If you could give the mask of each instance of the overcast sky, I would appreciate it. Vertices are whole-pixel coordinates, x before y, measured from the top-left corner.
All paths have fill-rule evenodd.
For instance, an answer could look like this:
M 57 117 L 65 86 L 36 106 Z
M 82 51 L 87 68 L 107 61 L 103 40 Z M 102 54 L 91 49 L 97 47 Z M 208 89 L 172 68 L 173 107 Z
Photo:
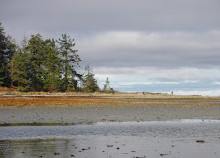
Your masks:
M 28 37 L 32 34 L 40 33 L 44 38 L 58 38 L 65 32 L 75 39 L 76 46 L 85 66 L 87 62 L 92 66 L 101 87 L 103 87 L 104 80 L 109 76 L 111 86 L 118 90 L 129 91 L 140 91 L 169 92 L 173 91 L 177 94 L 187 94 L 220 95 L 220 22 L 219 18 L 220 14 L 220 0 L 61 0 L 0 0 L 0 19 L 5 29 L 6 33 L 14 37 L 18 43 L 26 36 Z

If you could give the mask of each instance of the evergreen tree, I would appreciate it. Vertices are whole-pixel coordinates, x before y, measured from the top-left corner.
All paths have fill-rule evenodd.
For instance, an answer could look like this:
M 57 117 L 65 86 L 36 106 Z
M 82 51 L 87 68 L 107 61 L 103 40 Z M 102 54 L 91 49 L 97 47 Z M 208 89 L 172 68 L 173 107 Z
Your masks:
M 62 76 L 61 74 L 63 65 L 62 64 L 62 60 L 59 56 L 58 48 L 57 48 L 54 40 L 49 39 L 45 41 L 44 48 L 44 61 L 43 59 L 44 71 L 43 75 L 44 77 L 44 90 L 48 91 L 52 91 L 56 90 L 57 91 L 61 89 L 61 81 Z
M 29 54 L 20 48 L 18 47 L 14 54 L 10 63 L 10 74 L 12 81 L 12 86 L 14 86 L 18 87 L 18 90 L 23 91 L 29 91 L 30 89 L 30 81 L 28 73 L 28 71 L 30 67 L 30 61 L 29 63 L 30 58 L 30 54 Z
M 75 67 L 77 64 L 79 67 L 79 61 L 81 61 L 75 50 L 72 49 L 75 45 L 68 35 L 62 35 L 63 39 L 58 41 L 59 45 L 58 47 L 54 39 L 43 40 L 40 34 L 36 35 L 32 35 L 29 40 L 24 39 L 21 47 L 17 47 L 17 48 L 10 63 L 10 75 L 12 79 L 12 85 L 17 87 L 21 91 L 54 91 L 79 90 L 78 81 L 82 80 L 82 75 L 76 72 Z
M 108 77 L 107 76 L 104 86 L 103 91 L 109 93 L 114 93 L 115 92 L 113 88 L 111 87 L 110 86 L 110 82 Z
M 29 41 L 26 40 L 26 38 L 23 40 L 21 49 L 18 47 L 14 55 L 10 64 L 10 70 L 11 74 L 12 82 L 14 86 L 18 86 L 19 91 L 28 91 L 32 90 L 33 91 L 37 90 L 38 91 L 43 90 L 44 71 L 44 67 L 43 65 L 45 57 L 45 51 L 44 53 L 45 48 L 44 43 L 40 34 L 36 34 L 38 35 L 32 35 Z
M 91 68 L 90 69 L 89 65 L 85 68 L 86 72 L 86 75 L 84 76 L 83 85 L 84 86 L 83 90 L 86 92 L 91 92 L 100 91 L 99 87 L 98 86 L 97 81 L 94 77 L 94 73 L 93 75 Z
M 43 64 L 45 53 L 43 50 L 44 50 L 44 42 L 41 35 L 39 34 L 35 35 L 32 35 L 29 41 L 28 40 L 28 44 L 25 48 L 24 46 L 24 51 L 26 51 L 27 52 L 30 59 L 28 64 L 30 67 L 28 70 L 28 74 L 30 82 L 30 87 L 33 89 L 31 90 L 35 90 L 39 91 L 43 89 L 43 77 L 44 69 Z
M 10 37 L 6 37 L 5 35 L 4 28 L 3 29 L 1 22 L 0 25 L 0 86 L 5 86 L 9 87 L 11 85 L 11 81 L 9 73 L 9 62 L 10 62 L 12 57 L 15 50 L 15 43 L 14 45 L 11 39 L 10 41 Z
M 107 77 L 105 82 L 103 90 L 105 91 L 110 90 L 110 83 L 108 77 Z
M 78 54 L 76 54 L 77 50 L 74 50 L 73 47 L 75 46 L 74 39 L 71 39 L 69 35 L 63 34 L 61 39 L 58 40 L 59 45 L 59 49 L 62 60 L 63 66 L 63 80 L 62 85 L 63 83 L 63 89 L 64 91 L 72 89 L 72 88 L 77 89 L 77 83 L 78 85 L 76 78 L 81 78 L 81 75 L 77 73 L 74 67 L 77 66 L 79 66 L 79 62 L 81 61 Z

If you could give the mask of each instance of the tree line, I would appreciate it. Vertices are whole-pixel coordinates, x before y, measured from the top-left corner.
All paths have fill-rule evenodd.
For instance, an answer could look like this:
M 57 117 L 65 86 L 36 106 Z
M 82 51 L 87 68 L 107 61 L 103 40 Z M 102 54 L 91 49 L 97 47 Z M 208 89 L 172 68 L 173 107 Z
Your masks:
M 66 34 L 62 34 L 61 38 L 57 40 L 53 39 L 48 39 L 44 40 L 40 34 L 32 35 L 29 40 L 25 38 L 20 46 L 16 45 L 13 41 L 11 37 L 6 37 L 4 30 L 0 22 L 0 87 L 11 87 L 15 88 L 20 91 L 26 92 L 31 91 L 62 91 L 60 92 L 73 91 L 77 92 L 81 91 L 86 92 L 91 92 L 100 91 L 99 87 L 92 71 L 89 66 L 86 67 L 84 73 L 79 73 L 77 69 L 80 65 L 81 59 L 77 53 L 79 51 L 74 49 L 75 47 L 74 39 Z M 109 82 L 108 78 L 107 78 L 103 91 L 108 92 L 115 91 L 109 87 Z

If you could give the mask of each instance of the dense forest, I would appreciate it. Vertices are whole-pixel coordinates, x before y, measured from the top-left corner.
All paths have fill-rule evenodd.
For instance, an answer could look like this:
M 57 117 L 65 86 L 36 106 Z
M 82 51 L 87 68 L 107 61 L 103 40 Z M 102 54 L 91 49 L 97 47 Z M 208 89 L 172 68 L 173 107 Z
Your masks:
M 79 73 L 77 70 L 80 66 L 81 59 L 77 53 L 79 51 L 74 49 L 75 45 L 74 41 L 71 37 L 66 34 L 62 34 L 61 38 L 57 40 L 53 39 L 48 39 L 44 40 L 40 34 L 32 35 L 29 40 L 25 38 L 20 45 L 16 45 L 12 38 L 10 36 L 6 36 L 4 29 L 0 22 L 0 86 L 3 87 L 13 88 L 23 92 L 34 91 L 65 92 L 69 91 L 76 92 L 95 92 L 100 90 L 91 68 L 87 66 L 84 73 Z M 109 81 L 107 77 L 103 90 L 105 92 L 113 92 L 114 90 L 109 87 Z

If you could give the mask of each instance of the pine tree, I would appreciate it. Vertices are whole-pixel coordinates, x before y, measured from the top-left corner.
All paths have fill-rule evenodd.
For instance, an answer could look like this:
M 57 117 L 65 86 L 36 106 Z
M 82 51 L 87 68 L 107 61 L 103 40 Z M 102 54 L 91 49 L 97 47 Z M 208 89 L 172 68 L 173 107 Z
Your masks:
M 84 77 L 83 84 L 84 88 L 82 89 L 86 92 L 91 92 L 100 91 L 99 87 L 98 86 L 97 81 L 94 77 L 94 74 L 93 74 L 91 69 L 89 65 L 85 68 L 86 72 L 86 73 Z
M 1 22 L 0 25 L 0 86 L 5 86 L 9 87 L 11 85 L 11 81 L 9 73 L 9 62 L 10 62 L 12 57 L 15 50 L 15 44 L 14 44 L 9 36 L 7 37 L 5 36 L 4 27 L 3 29 Z
M 24 48 L 25 52 L 26 50 L 30 58 L 30 64 L 29 62 L 30 67 L 28 70 L 28 74 L 30 81 L 30 88 L 31 86 L 32 90 L 36 90 L 39 91 L 43 89 L 43 75 L 44 71 L 43 69 L 44 51 L 44 42 L 41 35 L 39 34 L 35 35 L 32 35 L 29 41 L 28 40 L 28 45 L 25 47 Z
M 76 54 L 77 50 L 74 50 L 73 47 L 75 46 L 74 39 L 71 39 L 69 35 L 63 34 L 61 39 L 58 40 L 59 45 L 59 49 L 62 60 L 63 66 L 63 76 L 64 74 L 63 81 L 63 90 L 66 91 L 71 89 L 72 88 L 77 89 L 77 80 L 74 78 L 81 78 L 81 75 L 76 72 L 75 67 L 75 66 L 79 66 L 79 62 L 81 61 L 78 54 Z
M 36 91 L 40 91 L 43 89 L 44 71 L 45 73 L 43 64 L 44 60 L 44 42 L 40 34 L 36 34 L 38 35 L 32 35 L 28 42 L 26 38 L 23 40 L 21 49 L 18 47 L 14 55 L 10 64 L 10 70 L 11 74 L 12 82 L 14 86 L 18 86 L 19 91 L 31 91 L 29 90 Z
M 105 82 L 103 90 L 105 91 L 110 90 L 110 83 L 108 77 L 107 77 Z
M 115 93 L 114 89 L 111 87 L 110 86 L 110 82 L 108 77 L 107 76 L 104 86 L 103 91 L 109 93 Z
M 82 76 L 74 69 L 77 64 L 79 67 L 79 61 L 81 61 L 75 50 L 72 49 L 75 45 L 68 35 L 62 35 L 63 39 L 59 41 L 58 47 L 55 40 L 51 39 L 43 40 L 40 34 L 32 35 L 28 41 L 25 37 L 20 48 L 18 45 L 17 48 L 10 63 L 10 75 L 12 79 L 12 85 L 16 87 L 21 91 L 58 91 L 75 90 L 79 90 L 78 85 L 78 80 L 82 80 Z
M 46 91 L 57 91 L 61 89 L 61 83 L 62 74 L 61 76 L 62 64 L 62 60 L 63 59 L 59 58 L 59 54 L 58 49 L 55 43 L 55 40 L 48 39 L 47 41 L 46 39 L 44 46 L 45 46 L 43 52 L 44 50 L 44 61 L 43 59 L 44 71 L 43 75 L 44 77 L 44 88 L 42 88 Z
M 30 89 L 30 82 L 28 74 L 28 71 L 30 67 L 30 64 L 29 59 L 30 61 L 30 56 L 27 52 L 23 52 L 23 50 L 22 49 L 18 47 L 13 56 L 11 61 L 9 65 L 10 65 L 10 74 L 12 81 L 12 86 L 18 87 L 18 90 L 23 91 L 29 91 Z

